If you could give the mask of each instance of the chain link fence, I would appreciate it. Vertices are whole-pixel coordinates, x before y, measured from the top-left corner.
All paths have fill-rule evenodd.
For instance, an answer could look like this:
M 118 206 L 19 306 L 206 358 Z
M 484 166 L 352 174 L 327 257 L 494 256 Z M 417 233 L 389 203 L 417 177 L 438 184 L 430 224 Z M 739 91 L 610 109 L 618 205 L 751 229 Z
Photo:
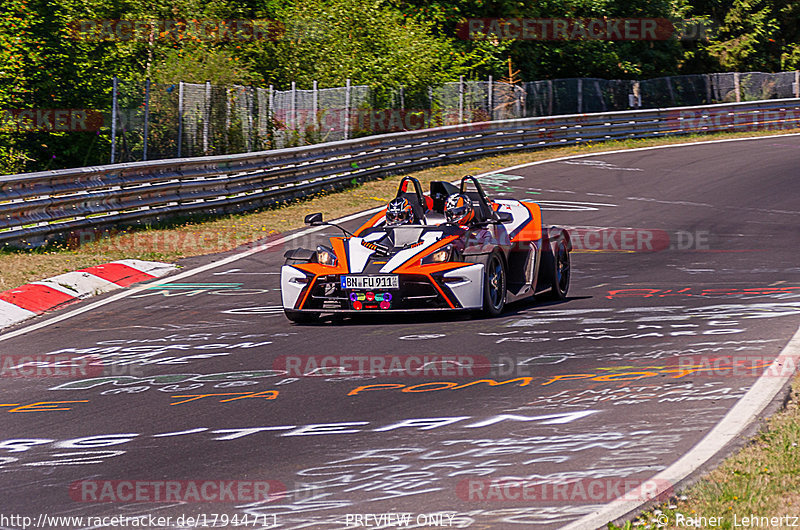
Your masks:
M 120 162 L 239 153 L 341 140 L 351 137 L 360 111 L 369 108 L 370 87 L 362 86 L 306 90 L 295 89 L 284 91 L 235 85 L 229 87 L 206 84 L 179 83 L 169 85 L 150 83 L 115 81 L 115 109 L 112 113 L 112 162 Z
M 500 81 L 459 81 L 415 91 L 397 87 L 380 105 L 369 87 L 347 83 L 345 87 L 300 89 L 280 91 L 269 88 L 182 83 L 168 85 L 114 80 L 114 110 L 112 114 L 112 162 L 118 162 L 239 153 L 335 141 L 378 134 L 457 124 L 531 117 L 713 104 L 718 103 L 800 97 L 800 72 L 763 73 L 749 72 L 664 77 L 646 80 L 610 80 L 591 78 L 559 79 L 511 84 Z

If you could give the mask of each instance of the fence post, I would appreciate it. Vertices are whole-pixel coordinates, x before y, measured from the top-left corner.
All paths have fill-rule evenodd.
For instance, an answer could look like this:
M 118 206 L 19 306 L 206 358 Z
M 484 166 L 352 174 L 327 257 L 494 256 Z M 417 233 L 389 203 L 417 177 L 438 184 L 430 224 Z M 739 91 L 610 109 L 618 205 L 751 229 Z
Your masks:
M 459 124 L 464 123 L 465 101 L 465 92 L 464 77 L 459 75 Z
M 231 89 L 227 85 L 225 88 L 225 127 L 224 136 L 225 142 L 224 146 L 225 150 L 225 154 L 228 154 L 230 147 L 229 135 L 231 122 L 230 115 Z
M 268 98 L 268 103 L 267 118 L 271 125 L 271 123 L 274 117 L 274 111 L 273 113 L 274 103 L 274 90 L 273 85 L 269 85 Z
M 209 136 L 211 113 L 211 86 L 210 81 L 207 81 L 205 85 L 204 117 L 203 132 L 203 149 L 204 155 L 207 155 L 209 150 Z
M 632 86 L 632 92 L 630 96 L 629 106 L 633 108 L 641 108 L 641 95 L 640 80 L 634 80 Z
M 672 84 L 671 79 L 670 77 L 666 77 L 666 83 L 670 98 L 670 99 L 672 106 L 676 106 L 677 104 L 674 93 Z
M 405 110 L 404 93 L 404 86 L 400 85 L 399 89 L 400 105 L 401 110 Z
M 246 143 L 247 152 L 253 151 L 254 143 L 254 132 L 253 121 L 255 100 L 257 93 L 255 87 L 245 87 L 244 92 L 248 107 L 248 127 Z
M 318 83 L 315 79 L 313 82 L 312 103 L 313 124 L 315 131 L 319 131 L 318 102 Z
M 344 135 L 345 140 L 349 139 L 350 131 L 350 116 L 351 94 L 351 82 L 350 78 L 346 78 L 345 97 Z
M 602 109 L 603 113 L 604 112 L 608 110 L 606 104 L 600 85 L 598 80 L 595 80 L 594 83 L 598 99 L 599 99 Z
M 705 74 L 704 76 L 706 87 L 706 104 L 711 104 L 713 99 L 712 96 L 712 90 L 711 77 L 709 74 Z
M 436 119 L 434 115 L 433 92 L 433 88 L 430 86 L 428 86 L 427 89 L 428 102 L 431 120 L 432 121 Z M 442 117 L 441 108 L 440 110 L 440 119 L 438 119 L 438 123 L 442 126 L 444 121 Z
M 795 77 L 794 86 L 794 94 L 795 98 L 800 98 L 800 71 L 795 71 L 794 74 L 795 74 L 794 79 Z
M 269 138 L 271 139 L 270 143 L 270 147 L 272 148 L 276 147 L 276 137 L 274 123 L 274 90 L 273 85 L 270 84 L 268 94 L 267 125 L 268 131 L 267 133 Z
M 553 83 L 552 79 L 547 81 L 548 91 L 548 115 L 553 115 L 553 100 L 554 94 L 553 87 Z
M 148 137 L 149 135 L 149 113 L 150 91 L 151 80 L 148 77 L 145 82 L 145 104 L 144 119 L 143 142 L 143 161 L 147 160 Z
M 577 86 L 577 113 L 580 114 L 582 113 L 583 93 L 582 95 L 583 85 L 583 79 L 578 77 Z
M 181 81 L 179 84 L 178 117 L 178 127 L 177 150 L 177 158 L 181 158 L 182 148 L 183 117 L 184 91 L 184 83 Z
M 112 82 L 112 108 L 111 131 L 111 156 L 110 163 L 115 163 L 116 145 L 117 113 L 118 89 L 118 78 L 114 75 Z
M 290 97 L 291 95 L 290 106 L 290 126 L 292 131 L 297 131 L 298 127 L 297 128 L 296 101 L 296 82 L 292 80 L 291 85 L 291 90 Z
M 488 102 L 488 110 L 489 120 L 492 121 L 493 119 L 493 76 L 489 74 L 488 79 L 488 92 L 487 96 Z
M 740 102 L 741 100 L 740 79 L 740 77 L 739 72 L 735 72 L 734 75 L 734 83 L 736 102 Z

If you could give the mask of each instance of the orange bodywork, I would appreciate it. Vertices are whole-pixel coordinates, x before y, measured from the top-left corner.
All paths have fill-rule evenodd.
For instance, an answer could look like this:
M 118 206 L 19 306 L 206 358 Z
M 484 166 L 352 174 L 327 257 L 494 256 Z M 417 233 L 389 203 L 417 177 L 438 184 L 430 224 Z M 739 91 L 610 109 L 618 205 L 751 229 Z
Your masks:
M 542 228 L 541 211 L 538 204 L 520 201 L 520 203 L 528 209 L 531 214 L 531 218 L 511 240 L 512 242 L 525 241 L 535 241 L 541 239 L 542 235 Z
M 357 236 L 361 233 L 367 229 L 372 227 L 386 215 L 386 208 L 377 213 L 357 229 L 354 233 L 355 236 Z

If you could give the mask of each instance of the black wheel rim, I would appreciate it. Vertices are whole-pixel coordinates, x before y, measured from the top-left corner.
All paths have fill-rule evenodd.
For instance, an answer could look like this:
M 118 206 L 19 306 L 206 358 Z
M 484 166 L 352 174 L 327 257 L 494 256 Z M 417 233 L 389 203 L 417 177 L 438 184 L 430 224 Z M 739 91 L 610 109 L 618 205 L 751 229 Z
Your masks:
M 556 269 L 558 288 L 561 293 L 565 293 L 569 286 L 570 270 L 570 264 L 569 255 L 562 243 L 558 249 Z
M 502 264 L 499 258 L 495 256 L 490 262 L 489 267 L 488 283 L 489 289 L 489 298 L 493 308 L 497 308 L 501 306 L 503 299 L 505 285 L 504 284 L 504 276 Z

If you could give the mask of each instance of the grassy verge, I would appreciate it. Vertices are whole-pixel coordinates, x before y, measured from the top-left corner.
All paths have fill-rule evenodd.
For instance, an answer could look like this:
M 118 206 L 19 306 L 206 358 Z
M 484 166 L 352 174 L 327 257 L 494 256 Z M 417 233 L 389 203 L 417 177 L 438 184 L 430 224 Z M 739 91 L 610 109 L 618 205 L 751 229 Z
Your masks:
M 282 206 L 214 219 L 195 218 L 134 231 L 116 232 L 84 242 L 79 240 L 34 250 L 0 250 L 0 290 L 7 290 L 31 281 L 94 265 L 125 258 L 173 262 L 182 258 L 230 250 L 242 244 L 303 226 L 303 217 L 309 212 L 320 211 L 328 218 L 336 218 L 386 203 L 395 193 L 401 175 L 369 182 L 342 192 L 318 195 Z M 759 132 L 726 133 L 643 140 L 627 140 L 539 150 L 489 157 L 467 162 L 433 168 L 410 174 L 420 179 L 425 188 L 430 180 L 453 180 L 465 174 L 485 172 L 509 166 L 581 153 L 592 153 L 621 149 L 683 143 L 707 140 L 776 134 L 775 130 Z M 781 133 L 799 132 L 795 130 Z
M 621 527 L 625 529 L 640 528 L 717 528 L 728 529 L 754 527 L 759 528 L 795 528 L 800 526 L 800 519 L 793 521 L 794 517 L 800 516 L 800 423 L 800 410 L 797 399 L 800 392 L 800 378 L 793 381 L 792 398 L 786 408 L 768 419 L 763 430 L 741 450 L 727 459 L 697 483 L 679 494 L 677 499 L 645 513 Z M 666 526 L 657 527 L 656 520 L 666 517 Z M 611 529 L 621 528 L 610 524 Z

